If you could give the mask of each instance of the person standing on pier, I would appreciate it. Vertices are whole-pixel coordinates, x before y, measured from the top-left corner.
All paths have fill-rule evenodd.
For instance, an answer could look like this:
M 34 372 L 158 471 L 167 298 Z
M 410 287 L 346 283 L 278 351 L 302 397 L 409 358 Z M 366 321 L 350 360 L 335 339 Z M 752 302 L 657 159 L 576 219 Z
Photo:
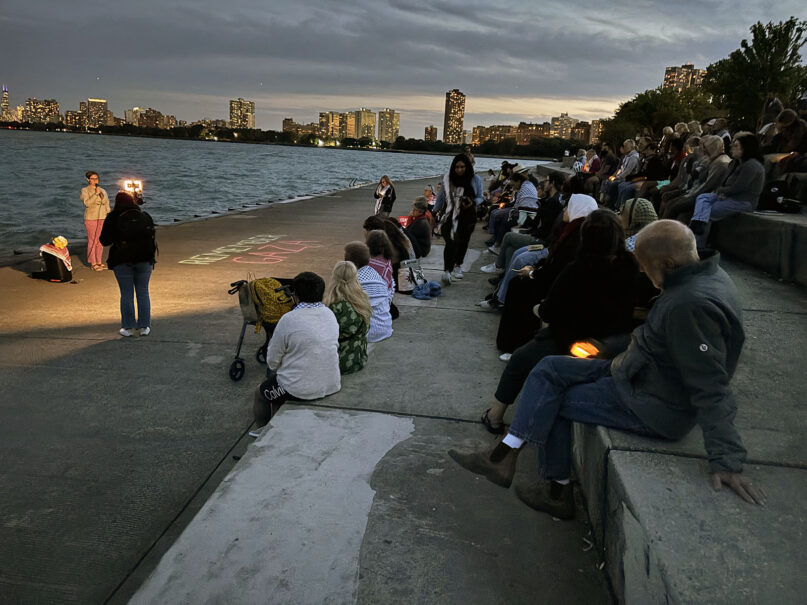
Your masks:
M 480 177 L 474 174 L 473 165 L 465 154 L 458 154 L 452 161 L 449 172 L 444 175 L 442 187 L 435 203 L 435 212 L 441 213 L 441 233 L 444 239 L 444 270 L 441 281 L 446 285 L 450 285 L 453 279 L 462 279 L 463 275 L 461 268 L 476 221 L 476 207 L 483 202 L 483 186 Z
M 106 220 L 100 235 L 100 242 L 105 245 L 111 245 L 108 262 L 115 275 L 120 291 L 121 327 L 119 333 L 125 337 L 131 337 L 138 328 L 140 336 L 147 336 L 150 332 L 150 309 L 149 282 L 156 259 L 157 248 L 153 218 L 141 209 L 135 197 L 128 192 L 122 191 L 115 196 L 115 207 Z M 137 318 L 135 318 L 135 296 L 137 300 Z
M 105 190 L 99 186 L 99 174 L 94 171 L 89 171 L 84 174 L 88 185 L 81 190 L 81 200 L 85 206 L 84 221 L 88 239 L 87 246 L 87 261 L 95 272 L 108 268 L 102 261 L 103 247 L 100 242 L 100 236 L 106 216 L 110 213 L 110 208 L 108 196 Z
M 396 198 L 395 190 L 388 176 L 382 176 L 374 194 L 375 200 L 375 214 L 384 217 L 389 216 Z

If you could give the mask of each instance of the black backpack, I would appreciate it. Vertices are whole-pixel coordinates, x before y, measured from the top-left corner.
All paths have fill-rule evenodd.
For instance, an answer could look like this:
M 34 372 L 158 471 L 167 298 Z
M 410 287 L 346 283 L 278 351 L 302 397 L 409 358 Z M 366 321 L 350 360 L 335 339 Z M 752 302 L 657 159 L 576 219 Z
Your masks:
M 138 207 L 125 209 L 117 218 L 117 239 L 116 243 L 126 254 L 136 254 L 140 256 L 153 256 L 156 250 L 155 231 L 153 223 L 149 216 Z

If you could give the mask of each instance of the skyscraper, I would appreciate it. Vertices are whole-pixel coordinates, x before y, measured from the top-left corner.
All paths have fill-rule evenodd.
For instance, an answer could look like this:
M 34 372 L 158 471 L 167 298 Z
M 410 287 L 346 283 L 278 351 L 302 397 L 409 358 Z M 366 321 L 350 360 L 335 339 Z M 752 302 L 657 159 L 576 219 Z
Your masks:
M 230 128 L 255 128 L 254 118 L 255 110 L 255 105 L 254 101 L 248 101 L 241 98 L 229 101 L 230 115 Z
M 570 139 L 572 129 L 579 120 L 578 119 L 569 117 L 568 113 L 561 113 L 560 117 L 552 117 L 551 120 L 550 136 L 565 139 Z
M 399 135 L 400 114 L 392 109 L 387 108 L 379 112 L 378 133 L 378 140 L 393 143 Z
M 465 95 L 457 89 L 453 89 L 446 93 L 443 141 L 449 144 L 461 144 L 463 140 L 463 132 L 465 105 Z
M 2 92 L 2 99 L 0 102 L 0 116 L 2 116 L 6 119 L 5 117 L 9 112 L 10 107 L 9 102 L 9 97 L 7 85 L 3 85 Z
M 681 66 L 671 66 L 666 68 L 664 77 L 663 86 L 664 89 L 674 89 L 680 91 L 693 86 L 699 86 L 707 70 L 695 68 L 692 63 L 687 63 Z
M 87 103 L 87 110 L 86 123 L 88 128 L 96 128 L 107 124 L 107 113 L 108 107 L 107 100 L 101 99 L 88 98 Z
M 52 99 L 39 100 L 34 97 L 26 100 L 22 117 L 24 121 L 35 123 L 58 123 L 61 118 L 59 111 L 59 104 L 56 100 Z
M 368 138 L 371 140 L 375 140 L 376 123 L 376 114 L 370 110 L 365 108 L 362 108 L 355 112 L 356 120 L 356 134 L 357 138 Z
M 425 142 L 437 142 L 437 127 L 433 125 L 425 127 L 424 138 Z

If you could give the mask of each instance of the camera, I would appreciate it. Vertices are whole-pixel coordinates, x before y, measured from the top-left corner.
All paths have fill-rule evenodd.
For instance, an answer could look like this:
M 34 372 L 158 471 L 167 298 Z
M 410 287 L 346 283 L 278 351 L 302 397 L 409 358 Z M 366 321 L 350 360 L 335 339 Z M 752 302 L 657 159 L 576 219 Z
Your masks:
M 143 184 L 141 180 L 128 179 L 124 181 L 123 186 L 124 191 L 125 191 L 132 195 L 136 202 L 140 205 L 144 204 L 143 191 Z

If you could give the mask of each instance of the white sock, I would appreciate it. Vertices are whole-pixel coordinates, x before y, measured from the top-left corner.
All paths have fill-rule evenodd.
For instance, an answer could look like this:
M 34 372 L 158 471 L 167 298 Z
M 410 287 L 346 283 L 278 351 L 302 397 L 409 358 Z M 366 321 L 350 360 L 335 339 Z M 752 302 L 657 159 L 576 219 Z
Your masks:
M 561 485 L 567 485 L 570 483 L 570 479 L 568 477 L 567 479 L 559 480 L 552 480 L 552 481 Z
M 513 435 L 508 433 L 504 439 L 503 438 L 503 443 L 513 449 L 518 449 L 524 444 L 524 440 L 517 437 Z

